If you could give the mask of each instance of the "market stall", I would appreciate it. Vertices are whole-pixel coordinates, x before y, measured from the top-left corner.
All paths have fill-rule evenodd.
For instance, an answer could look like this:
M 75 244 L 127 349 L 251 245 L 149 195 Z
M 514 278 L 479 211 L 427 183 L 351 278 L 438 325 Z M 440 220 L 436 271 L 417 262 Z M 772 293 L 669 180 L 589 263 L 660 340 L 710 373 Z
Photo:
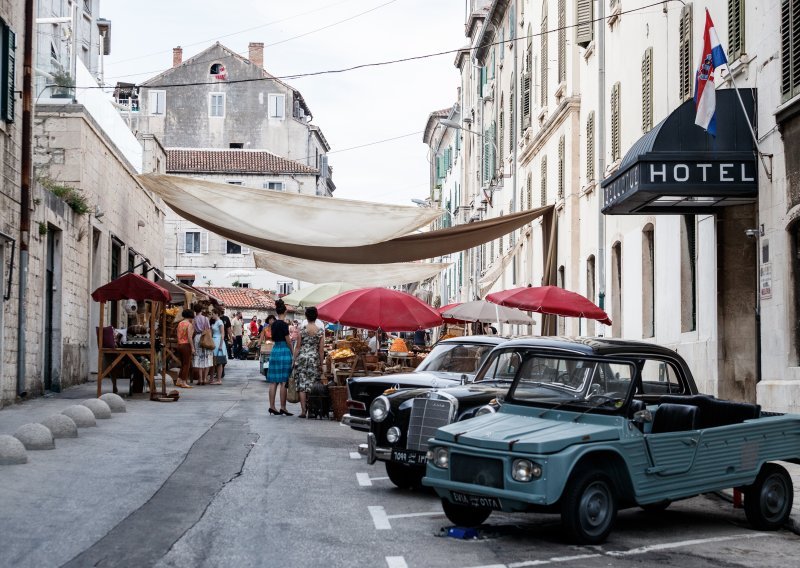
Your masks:
M 112 370 L 127 361 L 140 371 L 148 382 L 151 400 L 156 400 L 155 377 L 157 362 L 157 351 L 156 322 L 164 316 L 165 305 L 171 301 L 171 295 L 167 290 L 139 275 L 128 273 L 97 289 L 92 294 L 92 299 L 100 304 L 99 323 L 97 327 L 98 359 L 97 396 L 102 395 L 102 383 Z M 133 300 L 143 308 L 136 311 L 135 333 L 127 333 L 124 341 L 118 345 L 112 336 L 111 341 L 104 335 L 105 306 L 108 301 L 115 302 L 123 300 Z M 162 382 L 161 395 L 166 398 L 166 371 L 162 369 Z M 162 337 L 166 338 L 166 322 L 162 321 L 161 329 Z M 128 326 L 128 332 L 133 326 Z

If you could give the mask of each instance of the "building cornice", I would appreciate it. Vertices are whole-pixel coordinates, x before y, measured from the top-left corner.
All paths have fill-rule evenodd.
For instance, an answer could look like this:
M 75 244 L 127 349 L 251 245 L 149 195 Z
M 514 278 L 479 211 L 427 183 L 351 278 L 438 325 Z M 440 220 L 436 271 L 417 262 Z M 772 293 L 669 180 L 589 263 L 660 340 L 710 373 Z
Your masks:
M 580 111 L 580 96 L 573 96 L 571 97 L 565 97 L 556 108 L 554 113 L 544 122 L 538 132 L 528 141 L 524 132 L 523 135 L 523 150 L 519 157 L 519 161 L 521 165 L 527 165 L 531 160 L 541 149 L 547 142 L 554 133 L 566 120 L 571 114 Z

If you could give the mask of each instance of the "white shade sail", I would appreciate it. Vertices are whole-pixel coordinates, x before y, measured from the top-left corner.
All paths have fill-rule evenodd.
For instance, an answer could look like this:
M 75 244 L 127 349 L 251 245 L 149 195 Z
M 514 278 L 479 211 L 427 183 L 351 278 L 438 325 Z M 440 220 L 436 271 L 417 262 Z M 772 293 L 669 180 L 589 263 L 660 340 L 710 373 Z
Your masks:
M 463 321 L 479 321 L 484 323 L 493 322 L 515 324 L 530 324 L 534 323 L 531 317 L 520 310 L 515 308 L 509 308 L 483 300 L 477 300 L 471 302 L 463 303 L 455 306 L 441 313 L 443 317 Z
M 373 244 L 400 237 L 428 224 L 442 214 L 440 210 L 298 194 L 219 183 L 179 176 L 156 174 L 137 175 L 143 186 L 157 194 L 183 217 L 186 212 L 198 225 L 220 234 L 227 229 L 262 240 L 267 240 L 296 245 L 350 247 Z M 248 238 L 235 240 L 248 243 Z
M 262 251 L 253 251 L 256 267 L 293 279 L 297 279 L 316 284 L 331 281 L 346 281 L 361 287 L 372 286 L 389 286 L 421 281 L 436 275 L 443 269 L 449 267 L 450 263 L 407 262 L 401 263 L 367 264 L 345 264 L 313 261 Z

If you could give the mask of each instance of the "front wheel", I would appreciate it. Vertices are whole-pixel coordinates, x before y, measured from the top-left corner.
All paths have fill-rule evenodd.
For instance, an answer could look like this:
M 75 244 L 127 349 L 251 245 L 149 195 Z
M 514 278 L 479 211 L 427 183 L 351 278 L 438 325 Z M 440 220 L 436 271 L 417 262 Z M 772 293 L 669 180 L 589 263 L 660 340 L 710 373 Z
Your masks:
M 579 544 L 599 544 L 605 541 L 612 528 L 617 512 L 617 499 L 615 487 L 611 479 L 605 472 L 589 469 L 585 469 L 573 473 L 567 485 L 562 499 L 561 512 L 562 522 L 572 540 Z
M 482 524 L 490 515 L 492 511 L 490 507 L 477 507 L 455 504 L 443 498 L 442 503 L 443 510 L 446 516 L 454 525 L 464 527 L 476 527 Z
M 744 493 L 745 498 L 744 507 L 747 520 L 755 528 L 759 530 L 777 530 L 786 524 L 791 513 L 793 502 L 793 487 L 792 480 L 786 469 L 777 464 L 765 463 L 761 469 L 753 484 L 745 488 Z
M 387 474 L 391 482 L 399 488 L 404 489 L 410 488 L 413 489 L 418 489 L 422 487 L 422 480 L 425 472 L 423 468 L 417 468 L 402 464 L 393 462 L 385 462 Z

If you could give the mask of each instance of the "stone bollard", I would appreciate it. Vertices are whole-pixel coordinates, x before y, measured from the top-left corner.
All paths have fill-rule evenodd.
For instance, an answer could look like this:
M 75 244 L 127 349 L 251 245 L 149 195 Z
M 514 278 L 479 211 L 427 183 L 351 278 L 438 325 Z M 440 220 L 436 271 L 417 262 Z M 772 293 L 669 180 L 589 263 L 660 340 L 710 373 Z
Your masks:
M 48 428 L 51 432 L 54 438 L 74 438 L 78 437 L 78 429 L 76 423 L 69 416 L 62 414 L 54 414 L 41 421 L 41 424 Z
M 55 449 L 55 445 L 52 433 L 46 426 L 38 423 L 30 423 L 20 426 L 14 434 L 14 437 L 18 439 L 24 445 L 26 450 L 48 450 Z
M 60 413 L 69 417 L 74 421 L 78 428 L 89 427 L 96 426 L 96 421 L 93 412 L 87 407 L 80 405 L 74 405 L 68 407 Z
M 14 465 L 27 463 L 28 460 L 25 447 L 17 438 L 9 435 L 0 435 L 0 465 Z
M 123 398 L 116 394 L 112 393 L 106 393 L 100 396 L 100 400 L 102 400 L 106 402 L 110 408 L 112 413 L 122 413 L 126 412 L 126 404 Z
M 108 404 L 104 401 L 97 398 L 91 398 L 82 402 L 81 405 L 87 407 L 93 414 L 96 419 L 111 419 L 111 410 Z

